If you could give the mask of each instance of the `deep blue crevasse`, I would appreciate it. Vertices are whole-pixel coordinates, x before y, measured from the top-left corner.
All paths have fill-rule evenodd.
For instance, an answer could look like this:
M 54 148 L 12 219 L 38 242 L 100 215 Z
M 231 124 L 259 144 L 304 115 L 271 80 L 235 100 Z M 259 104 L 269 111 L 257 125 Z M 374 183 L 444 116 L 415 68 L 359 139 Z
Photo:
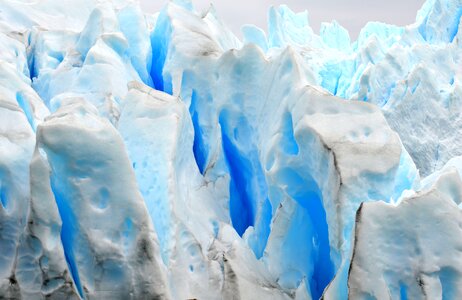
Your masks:
M 307 243 L 307 247 L 312 249 L 312 256 L 309 263 L 313 265 L 312 277 L 308 279 L 313 300 L 321 297 L 326 286 L 330 283 L 334 276 L 334 266 L 330 257 L 330 246 L 326 213 L 323 204 L 321 192 L 313 178 L 308 174 L 301 175 L 296 171 L 290 168 L 284 168 L 279 171 L 278 175 L 278 179 L 290 197 L 296 201 L 306 213 L 310 220 L 312 225 L 311 236 L 300 236 L 307 233 L 302 231 L 298 233 L 299 243 Z M 296 245 L 290 246 L 291 251 L 295 251 Z M 307 265 L 306 270 L 310 269 Z
M 61 239 L 66 260 L 74 282 L 81 297 L 84 298 L 76 261 L 74 256 L 73 243 L 79 235 L 77 227 L 78 222 L 65 196 L 65 188 L 63 191 L 59 180 L 52 176 L 51 179 L 51 186 L 62 222 L 61 235 Z
M 196 162 L 201 174 L 204 174 L 207 163 L 208 150 L 204 140 L 203 133 L 202 129 L 199 122 L 199 115 L 198 98 L 197 94 L 195 90 L 193 90 L 191 98 L 191 103 L 189 108 L 189 112 L 192 120 L 194 131 L 193 151 Z
M 407 289 L 406 285 L 405 285 L 402 283 L 400 283 L 400 299 L 403 300 L 407 300 Z
M 297 212 L 305 218 L 304 222 L 311 225 L 310 230 L 304 230 L 303 226 L 292 228 L 288 235 L 294 237 L 294 242 L 298 244 L 289 246 L 289 252 L 296 251 L 296 249 L 301 247 L 312 248 L 312 254 L 308 264 L 312 265 L 313 270 L 311 278 L 307 278 L 310 288 L 311 294 L 313 299 L 319 299 L 322 295 L 324 290 L 333 278 L 335 273 L 333 264 L 330 257 L 330 247 L 327 218 L 322 199 L 322 194 L 315 180 L 310 174 L 306 173 L 305 168 L 297 170 L 289 163 L 287 167 L 280 169 L 277 176 L 279 184 L 284 187 L 287 194 L 301 206 L 297 209 L 303 212 Z M 299 154 L 299 147 L 295 137 L 293 121 L 292 116 L 290 112 L 285 112 L 282 117 L 282 126 L 281 131 L 282 135 L 281 144 L 281 148 L 286 155 L 295 156 Z M 310 266 L 305 266 L 305 270 L 310 270 Z M 288 256 L 293 256 L 293 253 L 287 253 Z
M 252 128 L 246 118 L 241 113 L 224 110 L 219 114 L 219 123 L 221 127 L 222 141 L 223 152 L 230 172 L 230 213 L 232 224 L 241 237 L 249 226 L 255 226 L 256 221 L 260 223 L 257 229 L 261 230 L 258 245 L 254 250 L 257 257 L 261 256 L 266 245 L 266 241 L 269 235 L 269 225 L 271 221 L 271 207 L 269 203 L 266 181 L 263 172 L 259 159 L 257 149 L 253 142 Z M 257 214 L 260 209 L 260 219 L 256 220 Z
M 251 169 L 251 163 L 247 156 L 239 150 L 233 142 L 233 138 L 230 134 L 233 128 L 229 125 L 229 119 L 225 117 L 227 114 L 221 114 L 219 120 L 221 126 L 222 136 L 222 145 L 226 160 L 230 173 L 231 178 L 230 183 L 230 215 L 232 224 L 241 237 L 249 226 L 254 226 L 255 218 L 255 208 L 249 184 L 252 178 Z
M 38 76 L 35 66 L 35 50 L 32 45 L 31 34 L 29 34 L 28 37 L 27 46 L 32 48 L 30 52 L 28 53 L 27 58 L 29 73 L 29 77 L 31 81 Z
M 2 185 L 0 180 L 0 203 L 3 207 L 5 209 L 7 208 L 8 202 L 8 198 L 6 188 L 3 186 Z
M 154 87 L 157 90 L 163 91 L 167 93 L 172 94 L 172 90 L 171 83 L 164 81 L 163 71 L 169 46 L 171 30 L 171 25 L 166 11 L 165 9 L 160 12 L 157 21 L 156 26 L 154 30 L 151 34 L 151 45 L 153 53 L 152 58 L 152 62 L 150 75 L 152 79 Z
M 324 290 L 334 277 L 334 267 L 330 257 L 330 246 L 328 232 L 328 226 L 326 218 L 326 213 L 324 209 L 323 204 L 318 192 L 316 193 L 312 193 L 308 192 L 299 199 L 311 218 L 312 223 L 314 227 L 315 235 L 314 237 L 318 245 L 317 253 L 314 258 L 314 272 L 310 285 L 312 292 L 313 299 L 318 299 L 321 297 Z

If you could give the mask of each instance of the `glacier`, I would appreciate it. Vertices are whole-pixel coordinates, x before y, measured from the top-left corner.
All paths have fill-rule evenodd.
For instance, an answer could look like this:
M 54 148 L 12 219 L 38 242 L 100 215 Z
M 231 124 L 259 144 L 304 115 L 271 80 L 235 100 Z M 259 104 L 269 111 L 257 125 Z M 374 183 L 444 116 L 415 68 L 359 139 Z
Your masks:
M 242 27 L 242 40 L 227 28 L 213 7 L 198 13 L 190 0 L 172 0 L 154 15 L 142 11 L 137 0 L 74 0 L 67 2 L 48 0 L 5 0 L 0 3 L 0 299 L 458 299 L 462 297 L 462 212 L 462 71 L 462 0 L 427 0 L 410 26 L 398 26 L 370 21 L 354 41 L 338 22 L 323 23 L 318 34 L 310 26 L 307 12 L 295 13 L 285 5 L 269 8 L 267 30 L 249 24 Z

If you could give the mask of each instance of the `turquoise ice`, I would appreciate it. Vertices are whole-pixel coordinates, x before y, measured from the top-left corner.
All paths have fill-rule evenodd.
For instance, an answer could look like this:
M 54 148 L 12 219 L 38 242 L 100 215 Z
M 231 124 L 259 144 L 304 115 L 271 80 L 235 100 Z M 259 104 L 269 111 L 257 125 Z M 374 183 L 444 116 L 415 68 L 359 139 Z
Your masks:
M 364 27 L 355 42 L 338 22 L 323 23 L 319 34 L 311 29 L 307 12 L 295 13 L 286 6 L 269 8 L 267 29 L 244 25 L 242 42 L 225 25 L 214 8 L 198 13 L 189 0 L 172 1 L 153 16 L 142 11 L 137 3 L 127 0 L 110 1 L 74 0 L 65 5 L 57 1 L 4 1 L 0 5 L 0 298 L 25 299 L 311 299 L 460 299 L 462 275 L 460 235 L 462 188 L 460 156 L 462 152 L 461 83 L 461 2 L 456 0 L 427 0 L 412 24 L 401 27 L 372 21 Z

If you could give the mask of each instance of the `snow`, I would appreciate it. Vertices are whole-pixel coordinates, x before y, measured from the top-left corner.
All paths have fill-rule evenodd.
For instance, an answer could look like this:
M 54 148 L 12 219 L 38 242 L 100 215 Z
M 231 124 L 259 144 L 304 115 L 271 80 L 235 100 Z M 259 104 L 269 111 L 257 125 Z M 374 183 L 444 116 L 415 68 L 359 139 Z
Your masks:
M 355 42 L 338 22 L 323 23 L 319 35 L 310 28 L 307 12 L 294 13 L 286 6 L 270 7 L 268 32 L 250 24 L 243 27 L 243 42 L 228 29 L 213 7 L 200 15 L 188 0 L 172 1 L 155 15 L 144 14 L 136 2 L 75 0 L 66 5 L 52 1 L 5 1 L 0 4 L 0 298 L 139 299 L 283 299 L 452 298 L 460 297 L 459 208 L 462 204 L 460 89 L 460 21 L 462 2 L 455 0 L 428 0 L 417 14 L 416 23 L 402 27 L 374 22 L 366 25 Z

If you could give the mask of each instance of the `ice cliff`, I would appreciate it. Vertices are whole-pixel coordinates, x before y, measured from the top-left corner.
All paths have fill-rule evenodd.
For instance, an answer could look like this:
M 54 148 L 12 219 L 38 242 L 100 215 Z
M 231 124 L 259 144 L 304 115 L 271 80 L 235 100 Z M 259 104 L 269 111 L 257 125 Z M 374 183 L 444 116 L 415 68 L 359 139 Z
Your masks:
M 336 22 L 322 24 L 319 35 L 310 28 L 307 13 L 296 14 L 285 6 L 269 9 L 267 31 L 249 24 L 243 27 L 243 40 L 238 39 L 220 19 L 212 7 L 201 15 L 188 0 L 174 0 L 153 16 L 142 11 L 137 3 L 126 0 L 21 1 L 5 0 L 0 3 L 0 299 L 436 299 L 462 299 L 462 123 L 462 2 L 458 0 L 428 0 L 418 12 L 415 23 L 402 27 L 374 22 L 365 25 L 356 41 L 351 41 L 347 30 Z

